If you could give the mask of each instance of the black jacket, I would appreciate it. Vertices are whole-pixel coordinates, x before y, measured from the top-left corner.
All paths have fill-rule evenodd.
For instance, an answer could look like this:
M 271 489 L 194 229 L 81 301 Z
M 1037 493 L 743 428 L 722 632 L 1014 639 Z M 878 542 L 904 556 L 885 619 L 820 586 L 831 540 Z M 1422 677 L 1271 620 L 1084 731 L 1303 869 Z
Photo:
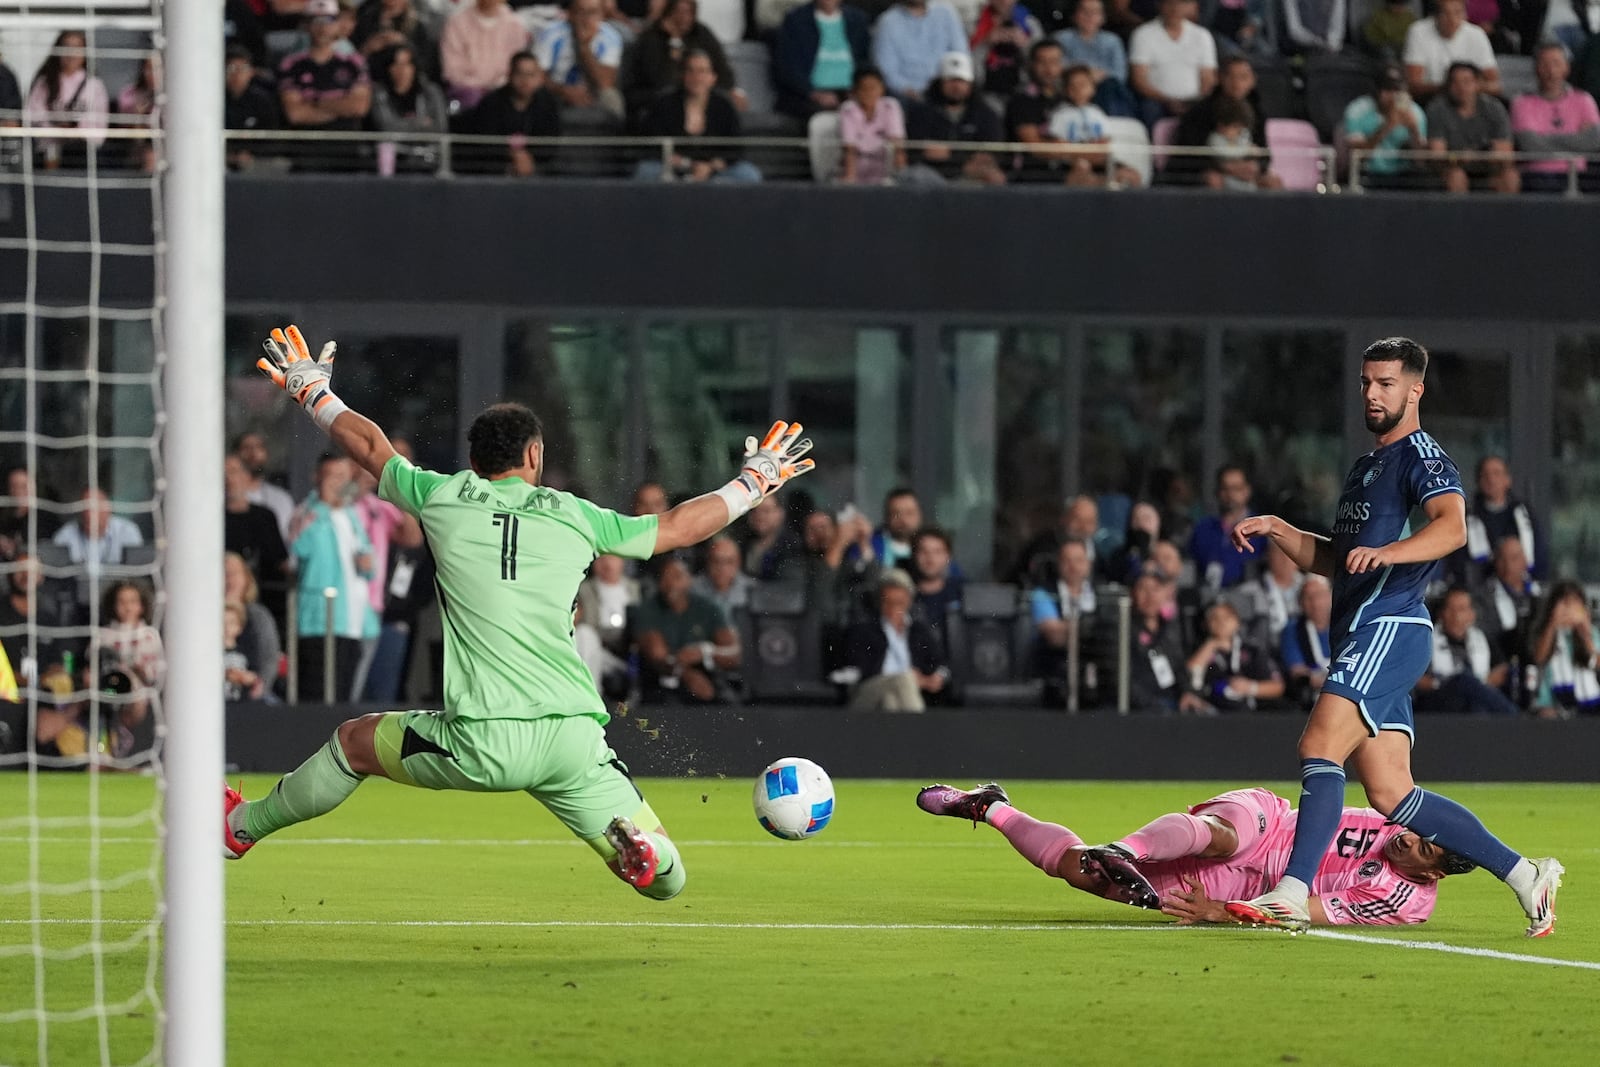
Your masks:
M 814 110 L 808 98 L 812 90 L 811 76 L 820 42 L 820 35 L 815 18 L 815 3 L 808 3 L 789 12 L 780 25 L 775 46 L 773 72 L 778 92 L 778 110 L 806 118 Z M 871 42 L 867 16 L 847 3 L 841 8 L 846 35 L 857 71 L 870 63 Z
M 645 135 L 676 138 L 673 146 L 676 153 L 692 160 L 708 160 L 718 158 L 729 161 L 738 160 L 743 153 L 737 144 L 697 145 L 698 137 L 687 134 L 685 127 L 685 92 L 680 89 L 661 96 L 652 103 L 644 117 L 642 131 Z M 707 104 L 703 138 L 736 138 L 741 136 L 741 122 L 736 108 L 727 96 L 713 89 Z
M 860 670 L 863 679 L 877 676 L 882 673 L 883 665 L 888 648 L 888 641 L 879 617 L 853 625 L 846 635 L 848 664 Z M 907 640 L 912 666 L 926 674 L 934 673 L 946 665 L 938 636 L 926 622 L 913 618 L 909 623 Z

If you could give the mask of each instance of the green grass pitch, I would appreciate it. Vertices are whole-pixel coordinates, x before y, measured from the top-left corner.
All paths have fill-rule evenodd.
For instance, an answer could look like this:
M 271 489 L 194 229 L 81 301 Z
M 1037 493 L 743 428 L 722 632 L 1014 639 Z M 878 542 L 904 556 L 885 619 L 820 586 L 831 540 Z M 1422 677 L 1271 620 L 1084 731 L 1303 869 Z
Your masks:
M 917 782 L 839 781 L 837 817 L 817 840 L 789 844 L 766 837 L 750 815 L 750 781 L 685 779 L 641 783 L 685 853 L 689 889 L 666 904 L 637 897 L 527 797 L 433 794 L 372 781 L 330 817 L 285 831 L 226 869 L 229 1063 L 237 1067 L 364 1064 L 1016 1064 L 1086 1062 L 1193 1064 L 1600 1063 L 1600 837 L 1595 786 L 1463 785 L 1450 790 L 1523 850 L 1560 855 L 1569 869 L 1555 937 L 1528 942 L 1514 898 L 1483 872 L 1446 882 L 1434 920 L 1411 929 L 1356 928 L 1381 944 L 1233 928 L 1190 929 L 1075 892 L 1028 866 L 992 829 L 926 816 L 912 805 Z M 1018 806 L 1102 840 L 1239 783 L 1007 782 Z M 17 891 L 30 869 L 25 778 L 0 776 L 0 1017 L 34 1007 L 29 895 Z M 87 833 L 66 823 L 41 829 L 40 870 L 62 883 L 89 875 Z M 105 941 L 139 937 L 154 894 L 138 877 L 102 895 Z M 46 1007 L 73 1011 L 96 1001 L 91 957 L 45 963 Z M 73 893 L 44 897 L 44 944 L 59 951 L 86 944 L 90 897 Z M 102 877 L 136 874 L 150 862 L 149 826 L 108 827 L 99 855 Z M 49 1064 L 100 1064 L 97 1019 L 50 1024 Z M 152 1019 L 147 1006 L 106 1019 L 112 1063 L 134 1062 L 150 1048 Z M 104 1002 L 121 1003 L 145 985 L 147 953 L 140 946 L 104 956 Z M 39 779 L 39 810 L 56 818 L 84 811 L 86 778 L 61 774 Z M 102 811 L 115 816 L 150 806 L 150 780 L 107 776 L 100 781 Z M 37 1029 L 29 1020 L 0 1023 L 0 1065 L 40 1063 Z M 1422 942 L 1486 952 L 1476 955 L 1402 946 Z M 245 794 L 260 795 L 271 779 L 251 778 Z

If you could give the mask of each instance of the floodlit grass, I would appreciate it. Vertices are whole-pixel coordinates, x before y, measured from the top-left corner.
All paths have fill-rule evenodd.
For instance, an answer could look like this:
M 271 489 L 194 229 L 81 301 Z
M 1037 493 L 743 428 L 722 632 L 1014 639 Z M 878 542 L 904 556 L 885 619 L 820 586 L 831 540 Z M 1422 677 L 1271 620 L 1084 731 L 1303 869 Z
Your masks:
M 432 794 L 371 781 L 332 816 L 282 832 L 227 869 L 229 1063 L 234 1065 L 449 1064 L 1014 1064 L 1092 1062 L 1156 1064 L 1600 1063 L 1600 971 L 1395 946 L 1425 941 L 1551 960 L 1600 961 L 1598 788 L 1548 785 L 1464 785 L 1448 789 L 1526 853 L 1559 855 L 1569 868 L 1556 936 L 1528 942 L 1513 896 L 1483 872 L 1446 882 L 1435 918 L 1422 928 L 1361 930 L 1383 945 L 1233 928 L 1191 929 L 1075 892 L 1024 863 L 995 831 L 919 813 L 912 782 L 840 781 L 838 815 L 813 842 L 778 843 L 755 825 L 745 780 L 645 781 L 643 788 L 683 849 L 690 887 L 666 904 L 637 897 L 527 797 Z M 1008 783 L 1017 805 L 1101 841 L 1239 783 Z M 30 874 L 28 830 L 8 820 L 28 810 L 24 777 L 0 775 L 0 1017 L 35 1005 L 30 896 L 11 891 Z M 39 863 L 46 882 L 70 882 L 91 874 L 87 831 L 68 825 L 40 830 Z M 137 938 L 153 904 L 151 885 L 136 878 L 101 895 L 103 941 Z M 93 957 L 45 963 L 45 1006 L 64 1012 L 96 1003 Z M 152 1048 L 152 1006 L 137 1003 L 104 1022 L 111 1063 L 136 1062 Z M 151 864 L 150 826 L 107 829 L 98 859 L 101 878 L 143 871 Z M 150 955 L 140 941 L 103 957 L 103 1002 L 138 1000 Z M 101 1063 L 98 1018 L 49 1025 L 49 1064 Z M 86 778 L 60 774 L 39 779 L 39 810 L 56 817 L 84 811 Z M 101 782 L 101 811 L 133 814 L 151 806 L 150 780 L 110 776 Z M 0 1065 L 40 1063 L 38 1031 L 29 1020 L 0 1025 Z M 79 921 L 92 913 L 88 893 L 43 897 L 44 918 Z M 42 926 L 42 944 L 57 950 L 88 943 L 89 926 L 73 921 Z M 254 778 L 244 788 L 259 796 L 271 779 Z

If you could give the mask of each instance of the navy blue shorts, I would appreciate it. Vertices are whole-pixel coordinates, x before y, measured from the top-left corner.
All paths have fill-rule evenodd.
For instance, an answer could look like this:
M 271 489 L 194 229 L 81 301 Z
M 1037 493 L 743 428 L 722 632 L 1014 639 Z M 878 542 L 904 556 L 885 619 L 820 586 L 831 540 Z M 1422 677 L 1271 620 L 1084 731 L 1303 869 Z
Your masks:
M 1350 633 L 1338 646 L 1323 690 L 1356 703 L 1370 736 L 1376 737 L 1380 730 L 1397 730 L 1414 738 L 1412 690 L 1431 662 L 1433 648 L 1431 624 L 1423 619 L 1384 615 Z

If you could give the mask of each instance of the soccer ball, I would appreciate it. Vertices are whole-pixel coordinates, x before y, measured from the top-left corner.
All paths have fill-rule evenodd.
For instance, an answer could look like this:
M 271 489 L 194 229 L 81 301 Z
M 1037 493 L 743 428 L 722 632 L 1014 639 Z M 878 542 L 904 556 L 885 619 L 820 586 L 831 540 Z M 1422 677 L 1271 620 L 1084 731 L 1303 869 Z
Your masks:
M 826 772 L 813 761 L 791 756 L 773 763 L 756 779 L 753 797 L 755 814 L 762 827 L 775 836 L 789 840 L 804 839 L 820 833 L 828 824 L 834 811 L 834 789 Z

